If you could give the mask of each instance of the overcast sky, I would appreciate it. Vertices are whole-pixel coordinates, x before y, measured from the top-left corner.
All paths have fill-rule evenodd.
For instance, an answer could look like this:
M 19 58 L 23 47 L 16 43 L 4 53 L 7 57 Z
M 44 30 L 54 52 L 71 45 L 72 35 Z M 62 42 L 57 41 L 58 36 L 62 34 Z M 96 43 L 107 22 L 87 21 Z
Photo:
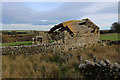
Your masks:
M 118 20 L 118 3 L 116 2 L 3 2 L 2 5 L 2 26 L 3 30 L 41 30 L 45 31 L 48 30 L 56 24 L 57 24 L 64 21 L 70 20 L 74 20 L 74 19 L 78 20 L 88 18 L 94 22 L 94 23 L 100 27 L 100 29 L 110 29 L 112 23 L 117 22 Z

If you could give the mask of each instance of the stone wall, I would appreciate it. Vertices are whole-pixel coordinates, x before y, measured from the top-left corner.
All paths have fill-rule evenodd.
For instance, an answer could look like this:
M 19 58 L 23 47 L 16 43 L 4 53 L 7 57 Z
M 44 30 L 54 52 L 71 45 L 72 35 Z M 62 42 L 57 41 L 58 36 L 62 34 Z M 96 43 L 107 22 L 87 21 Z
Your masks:
M 60 50 L 64 48 L 62 46 L 64 45 L 56 44 L 40 44 L 42 45 L 38 45 L 26 46 L 12 46 L 4 47 L 0 48 L 2 49 L 2 55 L 15 54 L 35 54 L 44 53 L 45 54 L 50 53 L 54 53 L 54 51 Z
M 89 80 L 89 79 L 96 80 L 110 80 L 108 79 L 114 80 L 116 77 L 116 79 L 120 79 L 120 65 L 117 63 L 112 63 L 107 59 L 103 61 L 99 61 L 101 60 L 97 61 L 95 58 L 94 61 L 95 62 L 87 60 L 83 63 L 80 64 L 79 67 L 81 73 L 83 74 L 84 78 L 87 78 Z
M 78 34 L 74 35 L 76 36 L 71 37 L 68 32 L 66 32 L 65 37 L 65 42 L 64 40 L 65 44 L 65 49 L 68 49 L 72 47 L 82 47 L 88 44 L 93 44 L 98 43 L 99 39 L 99 35 L 97 34 L 92 33 Z

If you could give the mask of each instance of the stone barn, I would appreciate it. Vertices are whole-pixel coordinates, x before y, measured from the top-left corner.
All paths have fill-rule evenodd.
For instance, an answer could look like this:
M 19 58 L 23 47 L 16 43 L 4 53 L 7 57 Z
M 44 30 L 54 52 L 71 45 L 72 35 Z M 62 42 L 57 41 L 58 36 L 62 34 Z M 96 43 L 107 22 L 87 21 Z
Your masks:
M 92 44 L 97 43 L 99 39 L 99 27 L 93 23 L 90 19 L 86 18 L 87 19 L 78 20 L 74 20 L 66 21 L 57 25 L 56 25 L 52 28 L 51 28 L 49 32 L 48 32 L 51 39 L 55 41 L 55 43 L 57 43 L 64 44 L 66 49 L 68 49 L 72 47 L 80 47 L 85 45 L 89 43 Z

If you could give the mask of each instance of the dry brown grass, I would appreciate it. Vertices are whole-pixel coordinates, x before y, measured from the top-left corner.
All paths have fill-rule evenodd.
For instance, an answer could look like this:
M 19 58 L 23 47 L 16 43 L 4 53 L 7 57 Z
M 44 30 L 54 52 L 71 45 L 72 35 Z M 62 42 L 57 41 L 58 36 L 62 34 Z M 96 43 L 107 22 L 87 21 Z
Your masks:
M 112 62 L 116 62 L 120 63 L 120 53 L 118 53 L 119 49 L 117 45 L 107 46 L 101 46 L 97 45 L 96 47 L 92 46 L 92 47 L 83 48 L 76 50 L 60 52 L 57 52 L 53 54 L 51 53 L 44 55 L 44 54 L 26 55 L 20 54 L 22 55 L 6 55 L 2 56 L 2 66 L 3 70 L 2 77 L 5 78 L 78 78 L 82 77 L 78 67 L 80 63 L 79 58 L 79 56 L 82 56 L 83 60 L 83 61 L 87 59 L 89 60 L 93 60 L 91 56 L 91 55 L 95 55 L 98 59 L 103 60 L 107 58 L 108 59 Z

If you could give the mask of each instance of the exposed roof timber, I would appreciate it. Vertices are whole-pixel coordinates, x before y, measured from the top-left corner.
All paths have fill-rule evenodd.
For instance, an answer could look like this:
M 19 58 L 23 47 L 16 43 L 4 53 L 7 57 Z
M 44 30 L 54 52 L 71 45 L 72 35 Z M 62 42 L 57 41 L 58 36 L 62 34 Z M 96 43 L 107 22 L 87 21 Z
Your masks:
M 66 30 L 70 33 L 74 33 L 74 34 L 78 32 L 83 33 L 85 33 L 87 29 L 88 32 L 90 28 L 93 29 L 98 29 L 100 28 L 96 26 L 92 21 L 87 18 L 86 19 L 78 20 L 74 20 L 66 21 L 57 25 L 56 25 L 52 28 L 51 29 L 49 32 L 49 33 L 53 33 L 54 31 L 58 29 L 58 31 L 62 32 L 62 31 Z
M 62 23 L 57 25 L 56 25 L 52 28 L 50 29 L 49 33 L 53 33 L 55 30 L 60 28 L 63 27 Z

